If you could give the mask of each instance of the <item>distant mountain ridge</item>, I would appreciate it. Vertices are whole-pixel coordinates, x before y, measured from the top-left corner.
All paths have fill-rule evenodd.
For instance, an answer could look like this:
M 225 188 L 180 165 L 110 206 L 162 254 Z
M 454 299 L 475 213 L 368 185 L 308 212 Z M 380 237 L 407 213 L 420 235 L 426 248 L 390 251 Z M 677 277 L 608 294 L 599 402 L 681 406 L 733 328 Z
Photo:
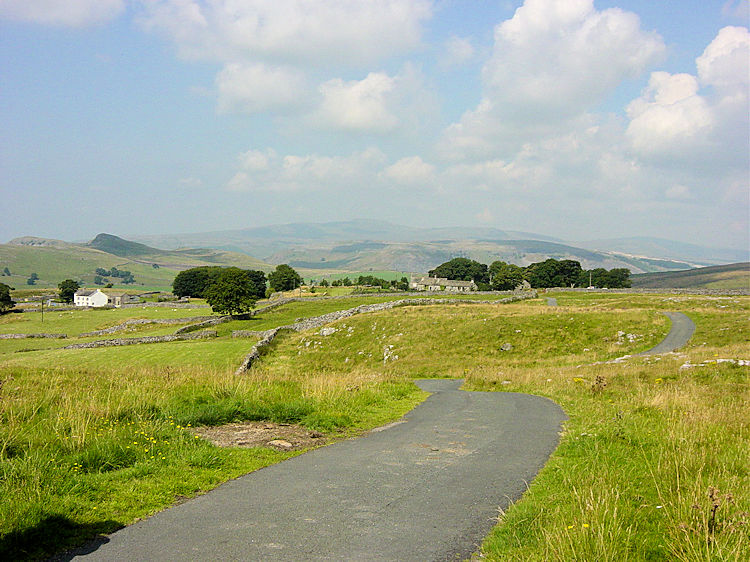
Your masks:
M 174 235 L 134 236 L 136 240 L 158 247 L 175 249 L 186 246 L 201 246 L 246 253 L 260 257 L 269 263 L 288 263 L 294 267 L 326 270 L 337 269 L 363 271 L 386 270 L 424 272 L 453 257 L 465 256 L 488 263 L 497 259 L 523 265 L 549 258 L 578 260 L 586 267 L 626 267 L 635 272 L 666 271 L 725 263 L 741 262 L 750 259 L 750 253 L 728 249 L 715 249 L 654 238 L 638 237 L 576 243 L 545 235 L 486 227 L 410 227 L 377 220 L 353 220 L 323 223 L 294 223 L 234 230 Z
M 641 237 L 582 243 L 569 243 L 552 237 L 484 227 L 436 227 L 418 228 L 397 225 L 382 221 L 357 220 L 326 223 L 300 223 L 215 232 L 157 236 L 138 236 L 136 241 L 105 233 L 99 234 L 88 243 L 79 244 L 30 236 L 13 239 L 9 245 L 0 245 L 0 264 L 10 265 L 14 274 L 48 271 L 53 278 L 68 270 L 66 277 L 76 278 L 88 283 L 93 274 L 92 262 L 104 268 L 114 266 L 139 272 L 135 277 L 164 284 L 169 273 L 200 265 L 235 265 L 240 267 L 270 271 L 275 264 L 287 263 L 299 270 L 305 278 L 341 272 L 390 271 L 424 273 L 453 257 L 467 257 L 487 264 L 499 260 L 524 266 L 550 258 L 577 260 L 585 268 L 628 268 L 634 273 L 674 271 L 709 265 L 724 258 L 736 262 L 748 262 L 747 252 L 711 249 L 689 244 Z M 605 242 L 611 243 L 613 250 L 603 249 Z

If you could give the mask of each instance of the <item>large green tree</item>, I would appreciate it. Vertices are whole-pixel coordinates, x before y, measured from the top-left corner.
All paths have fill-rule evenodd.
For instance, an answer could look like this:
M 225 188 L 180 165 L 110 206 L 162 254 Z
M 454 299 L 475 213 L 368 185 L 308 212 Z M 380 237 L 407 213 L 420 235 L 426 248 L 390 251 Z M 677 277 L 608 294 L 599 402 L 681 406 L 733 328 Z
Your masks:
M 574 260 L 563 260 L 559 261 L 551 258 L 544 261 L 530 264 L 525 270 L 525 276 L 533 288 L 568 287 L 572 287 L 579 283 L 582 270 L 580 263 Z
M 488 266 L 467 258 L 458 257 L 460 258 L 454 258 L 440 265 L 429 272 L 429 276 L 446 278 L 452 280 L 474 281 L 476 284 L 489 282 Z
M 3 312 L 12 308 L 16 304 L 11 298 L 10 292 L 12 288 L 7 285 L 0 282 L 0 312 Z
M 253 308 L 257 299 L 255 285 L 248 271 L 233 267 L 222 269 L 216 279 L 202 294 L 214 312 L 222 314 L 237 314 L 246 312 Z
M 189 269 L 178 273 L 173 282 L 173 293 L 180 297 L 188 297 L 203 298 L 205 290 L 216 281 L 222 269 L 220 266 L 202 266 Z
M 286 264 L 280 264 L 268 276 L 268 280 L 271 287 L 274 291 L 285 291 L 292 290 L 298 287 L 302 284 L 302 278 L 293 268 Z
M 58 284 L 59 293 L 59 297 L 62 302 L 67 303 L 73 303 L 75 293 L 81 286 L 75 281 L 71 279 L 67 279 Z
M 507 263 L 502 261 L 496 261 L 489 265 L 490 284 L 493 290 L 514 290 L 523 282 L 524 276 L 524 269 L 516 265 Z
M 627 288 L 631 287 L 630 270 L 626 268 L 615 268 L 611 270 L 607 270 L 603 268 L 598 268 L 591 270 L 586 270 L 581 272 L 579 280 L 579 285 L 583 287 L 592 286 L 603 288 Z
M 253 294 L 257 300 L 265 297 L 267 282 L 266 276 L 263 271 L 253 270 L 247 270 L 247 275 L 251 285 Z

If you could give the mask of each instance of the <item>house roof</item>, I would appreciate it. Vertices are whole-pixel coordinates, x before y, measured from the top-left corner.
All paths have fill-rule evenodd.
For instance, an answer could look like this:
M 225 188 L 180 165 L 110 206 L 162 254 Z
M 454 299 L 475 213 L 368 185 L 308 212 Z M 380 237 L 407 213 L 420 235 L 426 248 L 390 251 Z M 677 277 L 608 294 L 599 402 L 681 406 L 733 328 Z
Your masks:
M 475 285 L 474 281 L 451 280 L 444 278 L 423 277 L 419 281 L 415 282 L 419 285 L 435 285 L 449 287 L 470 287 Z
M 73 294 L 76 296 L 90 296 L 96 292 L 96 289 L 79 289 Z
M 105 289 L 80 289 L 75 292 L 75 296 L 90 296 L 99 291 L 108 297 L 123 296 L 135 296 L 133 293 L 122 289 L 112 289 L 109 288 Z

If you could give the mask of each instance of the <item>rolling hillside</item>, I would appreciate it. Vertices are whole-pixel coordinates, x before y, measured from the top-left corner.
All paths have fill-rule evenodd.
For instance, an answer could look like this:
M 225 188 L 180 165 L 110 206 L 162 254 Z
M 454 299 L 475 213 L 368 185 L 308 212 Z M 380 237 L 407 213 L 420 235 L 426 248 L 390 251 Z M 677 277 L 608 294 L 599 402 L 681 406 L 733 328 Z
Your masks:
M 739 289 L 750 290 L 750 262 L 732 264 L 693 269 L 682 271 L 651 273 L 632 275 L 631 280 L 634 288 L 694 288 L 717 289 Z
M 56 287 L 59 282 L 69 277 L 86 286 L 93 286 L 96 268 L 130 270 L 137 281 L 135 285 L 123 285 L 123 287 L 140 288 L 168 289 L 177 273 L 191 267 L 206 265 L 234 266 L 269 271 L 273 269 L 271 265 L 244 254 L 212 249 L 186 249 L 175 251 L 167 251 L 128 241 L 115 236 L 100 234 L 89 244 L 75 244 L 57 240 L 26 237 L 12 240 L 9 244 L 0 244 L 0 282 L 20 289 L 29 287 L 26 282 L 31 273 L 38 273 L 37 287 Z M 1 274 L 6 267 L 12 272 L 10 276 Z M 109 278 L 118 288 L 117 279 Z

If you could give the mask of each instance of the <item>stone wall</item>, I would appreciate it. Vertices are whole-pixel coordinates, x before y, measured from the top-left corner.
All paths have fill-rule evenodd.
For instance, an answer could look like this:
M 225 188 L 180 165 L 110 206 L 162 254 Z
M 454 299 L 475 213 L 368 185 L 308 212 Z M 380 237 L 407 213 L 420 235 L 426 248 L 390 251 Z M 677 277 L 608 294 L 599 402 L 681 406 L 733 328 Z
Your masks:
M 319 316 L 305 319 L 290 325 L 284 326 L 265 332 L 261 332 L 263 339 L 254 345 L 250 352 L 245 358 L 235 374 L 241 374 L 249 370 L 255 360 L 259 358 L 264 348 L 272 342 L 280 330 L 303 331 L 320 327 L 331 322 L 356 315 L 406 306 L 442 305 L 451 304 L 471 305 L 478 304 L 505 304 L 539 297 L 536 291 L 518 293 L 508 297 L 494 301 L 458 299 L 417 298 L 362 305 L 346 310 L 336 311 Z
M 62 349 L 87 349 L 103 347 L 123 346 L 130 345 L 179 341 L 214 338 L 219 334 L 214 330 L 207 330 L 193 334 L 179 335 L 152 336 L 137 338 L 123 338 L 107 340 L 103 340 L 66 346 Z
M 34 334 L 0 334 L 0 339 L 29 339 L 36 338 L 59 339 L 66 339 L 68 335 L 64 334 L 44 333 L 38 333 Z
M 187 322 L 199 322 L 214 318 L 210 316 L 199 316 L 197 317 L 192 317 L 168 319 L 131 319 L 112 327 L 100 330 L 80 334 L 80 337 L 88 337 L 105 335 L 126 330 L 132 326 L 146 325 L 150 324 L 163 325 L 170 325 L 183 324 Z

